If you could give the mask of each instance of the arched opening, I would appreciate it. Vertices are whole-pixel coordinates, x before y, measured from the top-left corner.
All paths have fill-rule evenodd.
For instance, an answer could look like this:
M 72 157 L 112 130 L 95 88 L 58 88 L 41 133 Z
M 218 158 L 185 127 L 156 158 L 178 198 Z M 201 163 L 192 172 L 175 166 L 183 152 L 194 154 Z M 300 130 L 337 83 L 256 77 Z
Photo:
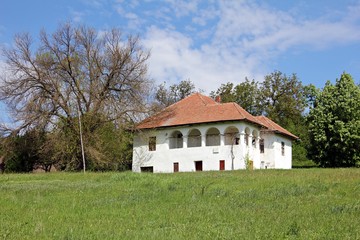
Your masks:
M 169 147 L 170 149 L 183 148 L 183 134 L 179 131 L 175 131 L 170 135 L 169 142 Z
M 197 129 L 193 129 L 189 132 L 188 137 L 188 147 L 201 147 L 201 134 L 199 130 Z
M 206 146 L 219 146 L 220 144 L 220 133 L 218 129 L 216 128 L 211 128 L 207 131 L 206 136 Z
M 225 136 L 225 145 L 239 145 L 239 130 L 235 127 L 231 126 L 226 129 L 224 134 Z
M 249 144 L 249 140 L 250 130 L 247 126 L 245 129 L 245 133 L 244 140 L 246 146 L 250 145 Z
M 256 140 L 258 136 L 258 132 L 255 130 L 253 130 L 252 135 L 252 145 L 255 149 L 256 147 Z

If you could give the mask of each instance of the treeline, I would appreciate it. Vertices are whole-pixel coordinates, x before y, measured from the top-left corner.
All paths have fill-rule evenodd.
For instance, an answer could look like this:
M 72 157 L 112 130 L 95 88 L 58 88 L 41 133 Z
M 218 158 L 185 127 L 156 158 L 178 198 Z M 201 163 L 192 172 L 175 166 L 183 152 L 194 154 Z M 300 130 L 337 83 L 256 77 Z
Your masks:
M 182 99 L 196 91 L 195 84 L 188 80 L 168 86 L 164 83 L 156 87 L 147 75 L 147 61 L 150 53 L 143 49 L 138 38 L 133 36 L 123 37 L 120 31 L 116 29 L 101 34 L 92 28 L 63 24 L 51 35 L 41 31 L 39 44 L 34 48 L 31 36 L 24 34 L 15 36 L 14 46 L 3 51 L 7 70 L 1 77 L 0 100 L 8 106 L 14 121 L 12 126 L 1 125 L 0 148 L 0 170 L 8 172 L 29 172 L 35 169 L 73 171 L 88 170 L 97 171 L 130 169 L 132 152 L 132 136 L 135 124 L 145 117 L 161 109 Z M 334 85 L 328 81 L 322 90 L 312 85 L 304 86 L 295 74 L 288 76 L 276 70 L 260 81 L 246 79 L 241 84 L 226 83 L 210 93 L 211 97 L 221 96 L 222 102 L 235 102 L 254 115 L 265 115 L 301 138 L 293 144 L 293 162 L 298 165 L 308 164 L 310 160 L 321 167 L 351 167 L 360 165 L 360 87 L 356 85 L 350 75 L 344 72 Z

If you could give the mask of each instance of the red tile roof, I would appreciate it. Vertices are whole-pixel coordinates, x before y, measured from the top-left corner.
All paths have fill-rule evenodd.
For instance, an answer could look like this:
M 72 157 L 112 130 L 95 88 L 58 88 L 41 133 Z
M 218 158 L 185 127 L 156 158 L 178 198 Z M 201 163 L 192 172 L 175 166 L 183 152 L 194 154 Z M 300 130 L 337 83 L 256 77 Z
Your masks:
M 270 119 L 264 116 L 256 116 L 256 119 L 267 128 L 265 130 L 274 132 L 279 133 L 285 135 L 294 139 L 299 139 L 299 138 L 280 126 Z
M 238 121 L 240 120 L 249 122 L 269 129 L 269 130 L 276 131 L 294 138 L 298 138 L 267 118 L 271 123 L 271 124 L 259 117 L 255 117 L 246 111 L 236 103 L 226 103 L 222 104 L 217 102 L 211 98 L 203 95 L 199 93 L 195 93 L 184 99 L 166 108 L 157 114 L 146 119 L 137 126 L 137 129 L 147 129 L 164 127 L 186 125 L 193 124 L 228 121 Z

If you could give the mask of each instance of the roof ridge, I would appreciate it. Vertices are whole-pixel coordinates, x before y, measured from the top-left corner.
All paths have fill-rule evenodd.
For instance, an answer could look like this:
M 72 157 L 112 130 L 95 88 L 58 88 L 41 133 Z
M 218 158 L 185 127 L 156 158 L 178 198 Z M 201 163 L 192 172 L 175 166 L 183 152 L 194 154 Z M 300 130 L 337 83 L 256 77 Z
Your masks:
M 186 97 L 177 101 L 174 103 L 166 107 L 162 110 L 159 112 L 161 112 L 167 109 L 168 108 L 172 107 L 176 105 L 177 105 L 184 100 L 188 99 L 187 98 L 192 96 L 195 95 L 200 94 L 197 92 L 195 93 L 193 93 Z
M 246 118 L 242 112 L 240 111 L 238 107 L 239 107 L 246 111 L 245 109 L 244 109 L 238 104 L 234 102 L 230 102 L 235 106 L 235 108 L 242 117 L 246 119 Z
M 211 99 L 211 98 L 201 94 L 198 92 L 196 93 L 194 93 L 198 95 L 201 100 L 204 104 L 206 107 L 208 104 L 204 99 L 203 97 L 206 97 Z M 218 104 L 220 103 L 217 103 L 215 100 L 213 104 L 217 105 Z

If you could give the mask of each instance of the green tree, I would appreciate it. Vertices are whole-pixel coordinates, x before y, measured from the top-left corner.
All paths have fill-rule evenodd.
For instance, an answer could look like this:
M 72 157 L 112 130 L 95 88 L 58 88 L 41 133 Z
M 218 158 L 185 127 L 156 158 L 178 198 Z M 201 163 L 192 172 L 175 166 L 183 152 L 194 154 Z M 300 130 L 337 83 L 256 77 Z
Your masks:
M 36 129 L 29 130 L 25 134 L 21 135 L 20 134 L 7 136 L 6 138 L 2 139 L 2 147 L 5 149 L 4 154 L 5 172 L 30 172 L 35 169 L 36 164 L 40 158 L 38 150 L 44 141 L 44 132 L 40 131 Z
M 93 171 L 114 170 L 120 170 L 129 169 L 128 165 L 131 163 L 132 153 L 132 135 L 130 130 L 124 129 L 124 124 L 117 125 L 112 122 L 103 123 L 102 117 L 98 115 L 92 115 L 88 114 L 83 116 L 82 120 L 83 130 L 84 148 L 86 159 L 86 168 Z M 79 159 L 83 156 L 80 147 L 80 137 L 79 132 L 73 132 L 65 126 L 68 121 L 62 121 L 52 131 L 47 133 L 44 144 L 39 149 L 40 158 L 36 165 L 41 166 L 55 166 L 58 170 L 75 171 L 82 168 L 82 163 Z M 79 123 L 77 118 L 73 118 L 72 122 L 77 129 Z
M 360 158 L 360 87 L 355 84 L 352 78 L 349 74 L 343 73 L 340 78 L 336 80 L 336 84 L 332 85 L 328 80 L 323 90 L 318 95 L 315 102 L 315 106 L 311 108 L 308 119 L 309 123 L 310 141 L 308 154 L 311 159 L 323 167 L 352 167 L 359 164 Z
M 220 86 L 217 90 L 210 93 L 210 97 L 215 98 L 220 95 L 221 99 L 221 102 L 225 103 L 230 102 L 235 102 L 245 109 L 245 110 L 254 115 L 261 115 L 262 111 L 262 108 L 259 101 L 260 98 L 259 83 L 254 80 L 251 81 L 246 78 L 245 81 L 237 85 L 229 82 Z
M 279 71 L 276 71 L 266 76 L 263 83 L 262 83 L 260 88 L 261 96 L 260 104 L 264 107 L 264 114 L 282 126 L 286 128 L 292 124 L 296 124 L 302 121 L 302 115 L 305 108 L 305 97 L 303 93 L 303 87 L 301 81 L 297 78 L 296 74 L 292 74 L 291 76 L 287 76 Z
M 260 103 L 260 99 L 261 93 L 259 87 L 259 83 L 254 80 L 251 81 L 246 78 L 245 81 L 235 86 L 234 91 L 235 98 L 235 102 L 237 103 L 252 115 L 261 115 L 263 111 L 263 108 Z
M 177 84 L 170 85 L 168 89 L 165 82 L 157 87 L 155 95 L 155 100 L 160 104 L 160 108 L 166 107 L 178 101 L 183 99 L 191 94 L 195 92 L 195 87 L 194 83 L 190 80 L 184 80 Z
M 316 88 L 313 84 L 308 84 L 310 85 L 304 86 L 304 94 L 306 98 L 306 106 L 310 108 L 314 108 L 315 107 L 316 99 L 319 94 L 320 90 Z
M 221 85 L 216 91 L 212 91 L 210 94 L 210 98 L 211 97 L 214 99 L 219 96 L 221 97 L 221 102 L 224 103 L 231 102 L 235 102 L 236 98 L 234 91 L 234 84 L 229 82 L 225 84 L 221 84 Z

